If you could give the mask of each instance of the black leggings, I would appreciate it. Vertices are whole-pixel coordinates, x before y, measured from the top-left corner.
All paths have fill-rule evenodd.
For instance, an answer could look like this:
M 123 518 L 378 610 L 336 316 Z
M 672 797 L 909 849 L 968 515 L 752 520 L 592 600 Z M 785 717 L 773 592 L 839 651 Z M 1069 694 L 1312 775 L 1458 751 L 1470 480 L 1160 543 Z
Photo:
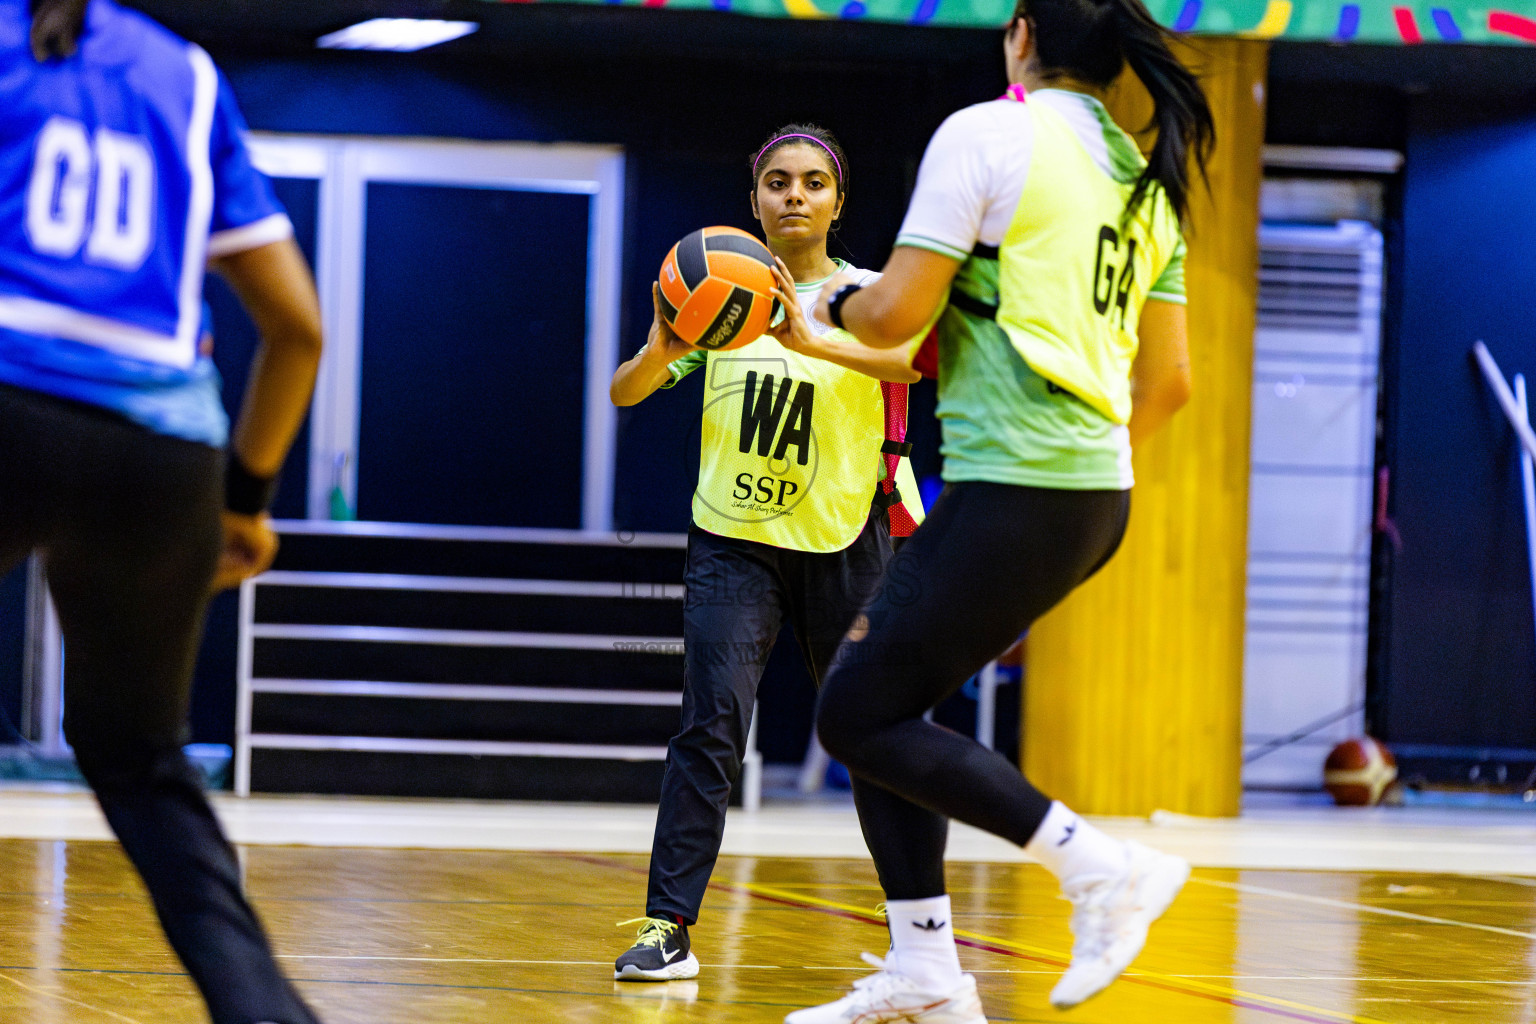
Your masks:
M 1128 491 L 1071 491 L 968 482 L 948 486 L 928 517 L 892 561 L 867 612 L 869 631 L 861 640 L 854 634 L 843 644 L 819 702 L 817 721 L 821 743 L 857 777 L 902 797 L 864 825 L 871 848 L 904 844 L 909 854 L 902 864 L 877 865 L 889 899 L 916 899 L 942 895 L 945 834 L 936 816 L 957 819 L 1024 846 L 1038 828 L 1051 803 L 1006 758 L 959 734 L 925 721 L 923 716 L 1017 639 L 1030 625 L 1108 561 L 1123 535 L 1129 512 Z M 894 828 L 896 837 L 868 837 L 871 828 Z
M 256 915 L 243 896 L 238 863 L 203 793 L 201 774 L 183 755 L 191 682 L 208 590 L 221 546 L 222 454 L 211 447 L 153 434 L 104 410 L 0 385 L 0 576 L 36 549 L 44 561 L 65 640 L 65 733 L 108 821 L 143 879 L 168 938 L 201 991 L 215 1024 L 316 1024 L 316 1019 L 278 970 Z
M 695 924 L 719 852 L 729 798 L 739 773 L 759 682 L 782 623 L 790 621 L 813 681 L 820 686 L 852 620 L 877 585 L 891 552 L 885 515 L 875 513 L 850 547 L 834 553 L 808 553 L 710 534 L 695 527 L 689 533 L 684 617 L 685 661 L 682 730 L 670 741 L 655 830 L 647 899 L 647 916 L 675 917 Z M 913 806 L 888 791 L 854 779 L 854 797 L 874 861 L 883 875 L 911 871 L 911 853 L 896 830 L 880 823 L 919 820 L 926 831 L 947 829 L 947 821 Z

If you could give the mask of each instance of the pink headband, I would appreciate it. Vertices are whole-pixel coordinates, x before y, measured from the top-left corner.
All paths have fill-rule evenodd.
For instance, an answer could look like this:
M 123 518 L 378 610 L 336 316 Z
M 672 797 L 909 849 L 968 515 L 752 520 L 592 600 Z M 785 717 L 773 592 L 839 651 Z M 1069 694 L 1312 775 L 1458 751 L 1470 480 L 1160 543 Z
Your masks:
M 838 173 L 838 182 L 842 181 L 844 177 L 840 162 L 836 155 L 828 145 L 817 137 L 808 134 L 792 133 L 779 136 L 768 143 L 761 149 L 754 160 L 753 169 L 754 177 L 758 166 L 764 154 L 771 148 L 779 143 L 789 139 L 806 139 L 826 150 L 833 161 Z

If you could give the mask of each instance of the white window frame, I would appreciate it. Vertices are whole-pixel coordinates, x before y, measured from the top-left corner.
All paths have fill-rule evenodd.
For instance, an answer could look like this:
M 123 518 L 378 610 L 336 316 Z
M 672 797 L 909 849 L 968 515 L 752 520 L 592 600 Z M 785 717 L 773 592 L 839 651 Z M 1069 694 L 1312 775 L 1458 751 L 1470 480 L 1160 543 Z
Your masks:
M 453 140 L 297 135 L 251 133 L 248 143 L 256 166 L 273 177 L 315 179 L 319 184 L 315 263 L 326 343 L 311 412 L 307 513 L 310 519 L 329 518 L 329 495 L 341 464 L 340 485 L 351 507 L 357 508 L 356 469 L 359 451 L 363 288 L 367 185 L 376 182 L 587 195 L 590 199 L 587 247 L 586 318 L 581 530 L 588 532 L 611 531 L 616 445 L 616 412 L 608 397 L 609 382 L 618 364 L 622 260 L 624 156 L 620 147 L 576 144 L 494 143 Z

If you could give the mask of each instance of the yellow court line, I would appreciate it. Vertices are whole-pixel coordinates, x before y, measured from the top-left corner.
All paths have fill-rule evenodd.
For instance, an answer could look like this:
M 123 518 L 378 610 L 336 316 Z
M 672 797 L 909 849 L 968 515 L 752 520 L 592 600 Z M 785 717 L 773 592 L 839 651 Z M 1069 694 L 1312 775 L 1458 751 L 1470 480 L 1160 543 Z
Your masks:
M 1252 30 L 1238 34 L 1252 38 L 1274 38 L 1284 33 L 1292 17 L 1293 7 L 1291 0 L 1270 0 L 1260 21 Z
M 1197 994 L 1216 996 L 1226 1000 L 1242 1000 L 1272 1007 L 1314 1014 L 1345 1024 L 1389 1024 L 1378 1019 L 1323 1008 L 1280 998 L 1176 976 L 1138 969 L 1133 976 L 1176 989 L 1183 988 Z M 797 902 L 846 913 L 873 923 L 882 923 L 882 919 L 865 908 L 749 882 L 726 882 L 720 883 L 772 899 Z M 1049 959 L 1064 966 L 1070 961 L 1070 955 L 1061 951 L 988 935 L 955 929 L 955 936 L 978 942 Z
M 26 991 L 49 998 L 72 1004 L 128 1024 L 143 1024 L 140 1021 L 54 992 L 28 985 L 21 981 L 7 974 L 0 973 L 0 980 L 7 981 Z
M 318 960 L 360 962 L 402 962 L 472 964 L 489 965 L 578 966 L 605 967 L 611 964 L 612 960 L 586 961 L 528 959 L 430 957 L 363 955 L 274 954 L 278 960 Z M 730 964 L 731 969 L 776 970 L 785 969 L 780 965 Z

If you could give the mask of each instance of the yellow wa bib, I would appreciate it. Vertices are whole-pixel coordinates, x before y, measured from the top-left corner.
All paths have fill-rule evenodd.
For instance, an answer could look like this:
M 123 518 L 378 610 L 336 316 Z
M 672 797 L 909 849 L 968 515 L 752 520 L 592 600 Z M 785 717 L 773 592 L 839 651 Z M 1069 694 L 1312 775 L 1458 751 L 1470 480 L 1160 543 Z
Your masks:
M 1107 175 L 1090 155 L 1065 118 L 1042 102 L 1025 102 L 1035 128 L 1033 150 L 1020 203 L 999 249 L 999 306 L 997 320 L 1029 367 L 1047 380 L 1067 390 L 1119 424 L 1128 423 L 1131 414 L 1130 369 L 1136 354 L 1139 314 L 1151 288 L 1172 257 L 1181 238 L 1180 225 L 1161 189 L 1154 188 L 1128 223 L 1122 213 L 1144 162 L 1129 144 L 1110 150 L 1115 176 Z
M 692 506 L 694 523 L 710 533 L 818 554 L 839 551 L 851 545 L 866 524 L 883 470 L 884 406 L 880 381 L 826 361 L 793 353 L 767 334 L 738 350 L 708 353 L 705 374 L 700 475 Z M 915 486 L 904 458 L 896 479 L 910 510 L 920 518 Z M 827 336 L 855 343 L 847 334 L 835 332 Z

